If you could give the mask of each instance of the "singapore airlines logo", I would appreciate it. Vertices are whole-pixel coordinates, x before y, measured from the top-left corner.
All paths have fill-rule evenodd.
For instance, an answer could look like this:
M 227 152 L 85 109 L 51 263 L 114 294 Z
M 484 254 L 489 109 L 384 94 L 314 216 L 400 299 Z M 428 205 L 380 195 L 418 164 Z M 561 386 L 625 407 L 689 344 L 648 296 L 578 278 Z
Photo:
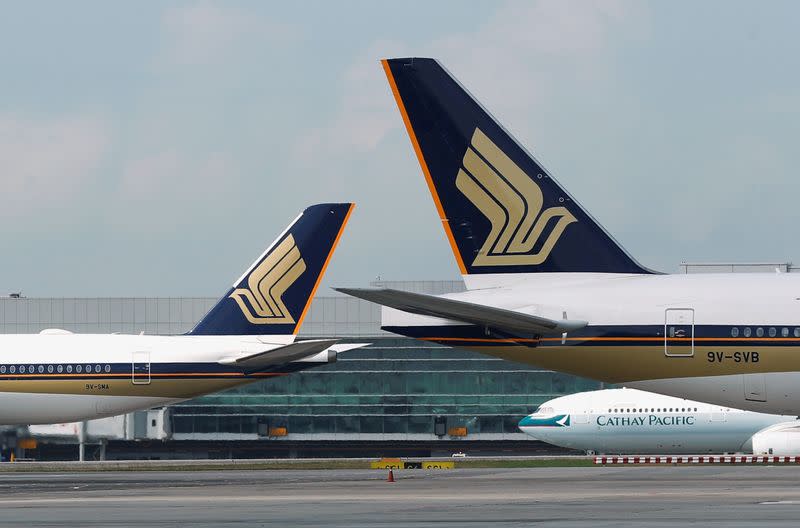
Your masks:
M 473 262 L 473 266 L 536 265 L 545 261 L 562 235 L 566 227 L 577 220 L 565 207 L 551 207 L 543 210 L 543 195 L 540 187 L 480 130 L 476 128 L 456 178 L 456 186 L 491 222 L 491 230 Z M 535 252 L 534 249 L 544 234 L 545 229 L 554 218 L 557 222 Z
M 290 324 L 296 322 L 283 302 L 282 296 L 306 269 L 303 259 L 291 233 L 251 272 L 247 279 L 247 288 L 238 288 L 229 296 L 236 301 L 247 320 L 254 324 Z

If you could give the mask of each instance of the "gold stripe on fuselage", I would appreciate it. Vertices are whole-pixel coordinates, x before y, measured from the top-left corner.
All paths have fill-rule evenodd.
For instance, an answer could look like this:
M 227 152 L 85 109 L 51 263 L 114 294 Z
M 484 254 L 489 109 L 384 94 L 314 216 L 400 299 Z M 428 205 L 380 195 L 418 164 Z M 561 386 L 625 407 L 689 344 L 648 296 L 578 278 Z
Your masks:
M 689 357 L 666 356 L 662 338 L 659 345 L 644 346 L 548 346 L 535 348 L 517 345 L 501 346 L 470 346 L 464 348 L 503 359 L 611 383 L 618 383 L 656 379 L 800 371 L 800 346 L 712 346 L 695 344 L 694 355 Z M 675 348 L 678 353 L 686 352 L 685 347 Z M 735 361 L 734 355 L 739 352 L 739 362 Z M 709 353 L 714 354 L 712 361 L 709 357 Z M 746 362 L 744 353 L 748 353 Z
M 77 394 L 99 396 L 130 396 L 176 398 L 191 398 L 210 393 L 257 381 L 264 377 L 286 375 L 282 373 L 269 373 L 252 377 L 212 379 L 207 378 L 183 379 L 169 379 L 154 377 L 146 384 L 133 384 L 130 376 L 121 378 L 63 379 L 28 379 L 0 380 L 0 392 L 54 394 Z

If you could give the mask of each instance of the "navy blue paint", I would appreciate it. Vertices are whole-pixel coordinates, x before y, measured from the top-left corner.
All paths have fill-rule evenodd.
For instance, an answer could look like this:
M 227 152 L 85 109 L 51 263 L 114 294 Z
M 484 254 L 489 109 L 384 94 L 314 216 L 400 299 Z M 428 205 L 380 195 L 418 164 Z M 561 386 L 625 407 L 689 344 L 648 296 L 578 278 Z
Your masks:
M 315 285 L 351 207 L 352 203 L 320 204 L 309 207 L 276 243 L 275 247 L 290 234 L 293 236 L 307 269 L 286 292 L 283 297 L 283 301 L 295 321 L 298 321 L 313 291 Z M 229 290 L 197 325 L 188 334 L 193 335 L 245 335 L 292 334 L 296 332 L 298 324 L 252 324 L 245 317 L 235 300 L 229 297 L 236 288 L 247 287 L 247 275 L 241 281 Z
M 557 339 L 540 341 L 541 336 L 519 333 L 497 332 L 490 328 L 488 335 L 483 328 L 473 325 L 448 325 L 446 326 L 381 326 L 383 330 L 408 337 L 437 341 L 437 338 L 446 338 L 440 343 L 452 346 L 508 346 L 516 343 L 481 341 L 487 339 L 525 339 L 534 341 L 517 343 L 520 346 L 538 347 L 553 346 L 562 346 L 559 334 L 544 336 Z M 694 345 L 726 347 L 733 346 L 739 347 L 748 346 L 771 347 L 800 346 L 800 339 L 792 334 L 796 326 L 774 325 L 694 325 L 694 337 L 703 339 Z M 566 344 L 570 346 L 638 346 L 663 346 L 664 325 L 609 325 L 605 326 L 590 326 L 568 333 Z M 731 328 L 738 328 L 740 333 L 736 340 L 731 340 Z M 740 331 L 748 326 L 752 332 L 751 337 L 744 337 Z M 777 329 L 777 336 L 773 338 L 768 337 L 767 331 L 771 327 Z M 790 329 L 790 337 L 781 337 L 780 330 L 785 327 Z M 689 341 L 675 341 L 670 341 L 670 346 L 688 345 Z M 765 333 L 763 337 L 756 337 L 755 329 L 761 327 Z M 605 337 L 603 341 L 585 340 L 592 337 Z M 448 339 L 459 339 L 452 342 Z M 612 338 L 620 338 L 617 342 Z
M 241 370 L 232 366 L 215 363 L 150 363 L 151 376 L 156 375 L 151 379 L 263 379 L 259 374 L 271 373 L 276 374 L 287 374 L 300 371 L 319 366 L 319 363 L 309 362 L 293 362 L 284 364 L 272 366 L 256 371 L 241 372 L 246 375 L 237 374 Z M 119 363 L 111 364 L 111 372 L 105 372 L 104 368 L 107 363 L 101 363 L 101 373 L 94 373 L 94 366 L 98 363 L 92 363 L 92 373 L 85 372 L 76 373 L 74 369 L 77 364 L 71 364 L 74 370 L 70 373 L 62 372 L 47 373 L 46 369 L 48 364 L 34 363 L 13 363 L 18 372 L 10 373 L 9 368 L 12 364 L 5 363 L 0 365 L 6 366 L 6 373 L 0 373 L 0 380 L 66 380 L 96 382 L 110 377 L 114 379 L 124 379 L 132 377 L 132 363 Z M 43 365 L 46 371 L 42 374 L 38 373 L 38 365 Z M 27 370 L 29 366 L 34 366 L 34 375 L 28 374 Z M 18 369 L 23 366 L 27 368 L 24 377 Z M 220 377 L 219 373 L 231 373 Z M 90 363 L 81 363 L 83 368 Z M 58 364 L 50 363 L 55 368 Z M 65 369 L 68 364 L 61 364 Z M 145 372 L 142 376 L 147 377 Z
M 492 273 L 569 272 L 654 273 L 636 262 L 539 164 L 489 113 L 435 60 L 424 58 L 388 59 L 388 64 L 437 191 L 466 269 L 469 274 Z M 455 180 L 476 126 L 540 186 L 544 199 L 543 208 L 564 206 L 579 220 L 567 226 L 563 234 L 546 260 L 538 265 L 504 266 L 471 266 L 476 254 L 489 234 L 491 226 L 487 218 L 456 188 Z

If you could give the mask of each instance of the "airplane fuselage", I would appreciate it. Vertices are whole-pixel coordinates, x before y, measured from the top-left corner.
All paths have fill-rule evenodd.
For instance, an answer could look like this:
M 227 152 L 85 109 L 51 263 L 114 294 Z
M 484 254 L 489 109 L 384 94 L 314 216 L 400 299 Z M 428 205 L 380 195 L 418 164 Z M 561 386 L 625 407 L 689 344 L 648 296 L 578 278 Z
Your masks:
M 524 432 L 540 440 L 564 447 L 602 453 L 627 454 L 649 454 L 753 452 L 755 443 L 759 445 L 760 431 L 773 430 L 778 423 L 788 428 L 797 424 L 796 417 L 757 413 L 629 389 L 611 389 L 573 394 L 544 402 L 536 412 L 523 419 L 519 425 Z
M 542 273 L 513 276 L 513 284 L 500 284 L 495 276 L 470 277 L 472 290 L 445 297 L 551 318 L 590 321 L 586 327 L 563 335 L 518 335 L 384 308 L 383 328 L 389 331 L 585 377 L 670 395 L 766 413 L 793 414 L 800 411 L 800 274 L 727 274 L 635 275 L 575 273 Z
M 99 418 L 179 401 L 266 378 L 280 376 L 327 361 L 322 357 L 292 362 L 250 372 L 220 363 L 223 359 L 280 347 L 293 341 L 294 336 L 268 336 L 270 343 L 257 336 L 176 336 L 48 334 L 0 335 L 0 424 L 33 424 L 65 422 Z

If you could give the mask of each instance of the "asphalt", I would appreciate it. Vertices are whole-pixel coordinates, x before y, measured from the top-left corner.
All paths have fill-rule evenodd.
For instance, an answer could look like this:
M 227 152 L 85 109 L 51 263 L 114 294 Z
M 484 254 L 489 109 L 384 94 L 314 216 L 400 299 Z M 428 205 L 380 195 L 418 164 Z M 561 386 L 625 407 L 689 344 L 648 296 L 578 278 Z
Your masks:
M 298 526 L 468 526 L 492 523 L 508 526 L 664 526 L 694 524 L 705 526 L 796 526 L 800 513 L 800 467 L 707 466 L 695 467 L 664 467 L 608 467 L 574 468 L 419 470 L 395 471 L 396 483 L 386 482 L 387 472 L 380 470 L 295 470 L 188 472 L 25 473 L 0 475 L 0 524 L 4 526 L 148 526 L 237 527 L 283 525 Z

